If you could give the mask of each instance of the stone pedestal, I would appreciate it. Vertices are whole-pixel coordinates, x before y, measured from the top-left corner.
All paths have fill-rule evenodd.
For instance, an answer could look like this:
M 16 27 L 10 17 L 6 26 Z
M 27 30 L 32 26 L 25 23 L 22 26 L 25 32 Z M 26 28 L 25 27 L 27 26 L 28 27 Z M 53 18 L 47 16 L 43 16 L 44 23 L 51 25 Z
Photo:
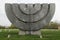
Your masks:
M 25 35 L 25 32 L 23 31 L 19 31 L 19 35 Z
M 19 35 L 39 35 L 41 39 L 42 37 L 40 29 L 39 31 L 30 31 L 32 32 L 26 31 L 19 31 Z

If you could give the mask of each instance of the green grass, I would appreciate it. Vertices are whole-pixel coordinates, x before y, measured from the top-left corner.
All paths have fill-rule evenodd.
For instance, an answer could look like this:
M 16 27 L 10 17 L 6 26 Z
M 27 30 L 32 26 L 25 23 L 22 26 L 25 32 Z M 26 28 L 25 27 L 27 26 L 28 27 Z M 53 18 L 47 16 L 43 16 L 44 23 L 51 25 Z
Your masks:
M 39 38 L 41 37 L 37 35 L 18 35 L 19 30 L 17 29 L 0 29 L 0 40 L 60 40 L 60 30 L 54 29 L 42 29 L 41 31 L 43 38 Z M 8 35 L 10 35 L 9 39 L 8 36 Z

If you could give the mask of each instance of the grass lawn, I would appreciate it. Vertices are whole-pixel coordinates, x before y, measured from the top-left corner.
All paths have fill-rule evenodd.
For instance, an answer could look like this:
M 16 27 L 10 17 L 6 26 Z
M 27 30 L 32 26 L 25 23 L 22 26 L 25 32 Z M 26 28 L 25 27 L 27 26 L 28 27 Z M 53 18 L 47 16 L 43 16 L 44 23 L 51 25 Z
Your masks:
M 41 38 L 37 35 L 18 35 L 19 30 L 17 29 L 0 29 L 0 40 L 60 40 L 60 30 L 54 29 L 42 29 L 41 31 L 43 38 Z M 9 36 L 11 37 L 8 37 Z

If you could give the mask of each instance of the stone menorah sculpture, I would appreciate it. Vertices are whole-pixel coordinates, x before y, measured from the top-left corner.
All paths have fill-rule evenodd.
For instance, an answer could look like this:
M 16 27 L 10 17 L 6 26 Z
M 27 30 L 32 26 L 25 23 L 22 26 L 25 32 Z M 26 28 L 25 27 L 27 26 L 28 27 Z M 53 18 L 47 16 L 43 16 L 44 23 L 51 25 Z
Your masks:
M 18 28 L 23 31 L 27 31 L 29 35 L 30 34 L 31 34 L 32 31 L 37 31 L 44 27 L 45 25 L 49 23 L 53 16 L 55 9 L 55 4 L 53 3 L 47 4 L 49 3 L 38 4 L 40 3 L 32 4 L 25 4 L 21 3 L 21 4 L 16 3 L 10 4 L 11 3 L 6 3 L 5 5 L 6 13 L 8 18 L 12 23 L 13 24 Z

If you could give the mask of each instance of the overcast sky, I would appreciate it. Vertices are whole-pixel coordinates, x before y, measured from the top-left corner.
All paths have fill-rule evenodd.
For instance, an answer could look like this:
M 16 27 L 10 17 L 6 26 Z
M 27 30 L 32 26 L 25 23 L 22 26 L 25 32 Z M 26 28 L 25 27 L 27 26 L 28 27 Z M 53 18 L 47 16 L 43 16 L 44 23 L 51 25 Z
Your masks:
M 55 3 L 56 5 L 55 13 L 51 21 L 54 21 L 55 23 L 55 21 L 60 23 L 60 0 L 0 0 L 0 25 L 6 26 L 10 26 L 11 23 L 8 19 L 5 12 L 5 3 Z

